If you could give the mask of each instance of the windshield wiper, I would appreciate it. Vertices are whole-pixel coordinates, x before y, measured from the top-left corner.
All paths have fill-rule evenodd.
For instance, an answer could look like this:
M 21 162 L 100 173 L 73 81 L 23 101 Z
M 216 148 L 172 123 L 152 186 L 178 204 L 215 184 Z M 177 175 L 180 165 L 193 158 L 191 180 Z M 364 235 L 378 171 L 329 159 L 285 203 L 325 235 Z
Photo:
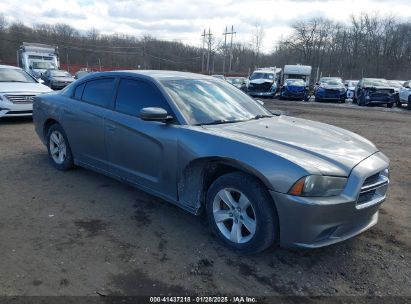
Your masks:
M 210 122 L 194 124 L 197 126 L 208 125 L 226 124 L 231 123 L 243 122 L 247 120 L 229 120 L 219 119 Z
M 263 118 L 267 118 L 272 117 L 275 115 L 263 114 L 259 114 L 250 119 L 253 119 L 257 120 Z
M 0 80 L 0 82 L 14 82 L 25 83 L 28 81 L 24 81 L 12 80 Z

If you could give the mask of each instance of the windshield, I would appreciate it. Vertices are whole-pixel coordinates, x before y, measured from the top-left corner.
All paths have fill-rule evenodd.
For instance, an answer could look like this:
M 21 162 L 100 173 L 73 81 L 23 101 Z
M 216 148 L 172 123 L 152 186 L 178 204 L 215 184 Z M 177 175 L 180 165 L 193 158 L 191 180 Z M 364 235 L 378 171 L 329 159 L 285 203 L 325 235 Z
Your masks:
M 336 81 L 340 83 L 342 83 L 342 79 L 338 77 L 323 77 L 320 79 L 320 83 L 328 83 L 330 81 Z
M 40 61 L 35 61 L 31 62 L 32 69 L 53 69 L 55 68 L 54 64 L 50 62 Z
M 364 79 L 364 86 L 372 86 L 370 87 L 377 86 L 389 87 L 389 84 L 387 80 L 383 79 Z
M 343 85 L 342 82 L 341 82 L 337 79 L 330 79 L 326 80 L 322 83 L 329 85 Z
M 228 81 L 233 84 L 242 84 L 244 83 L 244 79 L 242 78 L 227 78 L 227 82 Z
M 50 75 L 56 77 L 71 77 L 71 76 L 67 71 L 61 70 L 52 70 L 51 72 L 50 70 Z
M 0 71 L 0 82 L 18 82 L 31 83 L 35 83 L 36 81 L 29 75 L 24 71 L 19 69 L 13 69 L 1 68 Z
M 389 81 L 390 86 L 391 86 L 395 88 L 401 88 L 403 86 L 404 82 L 402 81 Z
M 286 80 L 286 85 L 297 86 L 305 86 L 305 82 L 304 81 L 299 79 L 294 79 L 296 80 Z
M 199 80 L 185 79 L 183 80 L 166 80 L 162 82 L 166 90 L 174 100 L 177 106 L 186 118 L 190 124 L 205 124 L 231 122 L 249 120 L 259 116 L 272 116 L 272 114 L 256 101 L 250 97 L 231 85 L 211 80 Z
M 274 78 L 274 74 L 272 73 L 266 73 L 258 72 L 254 72 L 250 78 L 250 80 L 261 79 L 266 79 L 273 80 Z

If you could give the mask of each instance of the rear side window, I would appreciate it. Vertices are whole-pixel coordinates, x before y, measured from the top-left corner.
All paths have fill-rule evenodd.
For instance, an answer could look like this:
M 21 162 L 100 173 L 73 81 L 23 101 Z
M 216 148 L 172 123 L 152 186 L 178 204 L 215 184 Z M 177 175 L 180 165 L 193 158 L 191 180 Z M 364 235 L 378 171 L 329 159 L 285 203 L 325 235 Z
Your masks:
M 116 101 L 116 111 L 130 115 L 137 116 L 142 108 L 149 107 L 160 107 L 164 109 L 171 114 L 171 110 L 167 102 L 164 98 L 160 91 L 155 87 L 147 82 L 135 80 L 127 79 L 122 79 L 119 86 Z
M 99 106 L 104 107 L 109 107 L 114 89 L 115 83 L 115 78 L 106 78 L 104 79 L 93 80 L 86 83 L 82 96 L 82 100 L 89 103 Z
M 81 100 L 82 95 L 85 85 L 86 84 L 82 84 L 78 86 L 77 86 L 75 90 L 74 95 L 73 94 L 74 99 Z

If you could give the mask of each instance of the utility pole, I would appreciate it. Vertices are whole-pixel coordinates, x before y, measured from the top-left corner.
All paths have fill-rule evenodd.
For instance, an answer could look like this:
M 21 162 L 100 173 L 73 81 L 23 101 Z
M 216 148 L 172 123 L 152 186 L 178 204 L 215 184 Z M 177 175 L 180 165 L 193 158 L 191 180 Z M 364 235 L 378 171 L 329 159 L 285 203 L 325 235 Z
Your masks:
M 70 70 L 69 61 L 68 52 L 66 50 L 66 58 L 67 70 L 70 74 Z
M 204 72 L 204 63 L 205 51 L 205 47 L 206 33 L 206 29 L 204 29 L 203 34 L 201 36 L 203 37 L 202 44 L 202 65 L 201 70 L 203 74 Z
M 228 33 L 231 35 L 230 50 L 229 68 L 229 73 L 231 73 L 232 65 L 232 60 L 233 56 L 232 52 L 233 40 L 233 35 L 237 34 L 236 33 L 235 31 L 234 33 L 234 29 L 233 24 L 231 28 L 231 33 Z
M 224 43 L 223 56 L 224 54 L 223 59 L 223 76 L 225 73 L 225 69 L 226 57 L 226 53 L 227 47 L 226 45 L 228 32 L 227 31 L 227 27 L 226 25 L 225 32 L 223 33 L 224 37 Z
M 212 38 L 211 38 L 213 34 L 212 35 L 211 30 L 209 27 L 209 30 L 207 34 L 208 38 L 208 47 L 207 64 L 207 71 L 209 74 L 210 70 L 210 62 L 211 50 L 211 46 Z

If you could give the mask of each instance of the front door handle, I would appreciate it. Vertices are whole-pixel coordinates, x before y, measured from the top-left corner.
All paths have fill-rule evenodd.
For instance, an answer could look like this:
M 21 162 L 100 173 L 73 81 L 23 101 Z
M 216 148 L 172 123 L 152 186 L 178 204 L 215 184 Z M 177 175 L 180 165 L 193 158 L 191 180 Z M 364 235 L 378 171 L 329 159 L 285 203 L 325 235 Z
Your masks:
M 116 126 L 115 126 L 111 124 L 107 124 L 106 127 L 107 131 L 113 132 L 114 131 L 117 129 Z

